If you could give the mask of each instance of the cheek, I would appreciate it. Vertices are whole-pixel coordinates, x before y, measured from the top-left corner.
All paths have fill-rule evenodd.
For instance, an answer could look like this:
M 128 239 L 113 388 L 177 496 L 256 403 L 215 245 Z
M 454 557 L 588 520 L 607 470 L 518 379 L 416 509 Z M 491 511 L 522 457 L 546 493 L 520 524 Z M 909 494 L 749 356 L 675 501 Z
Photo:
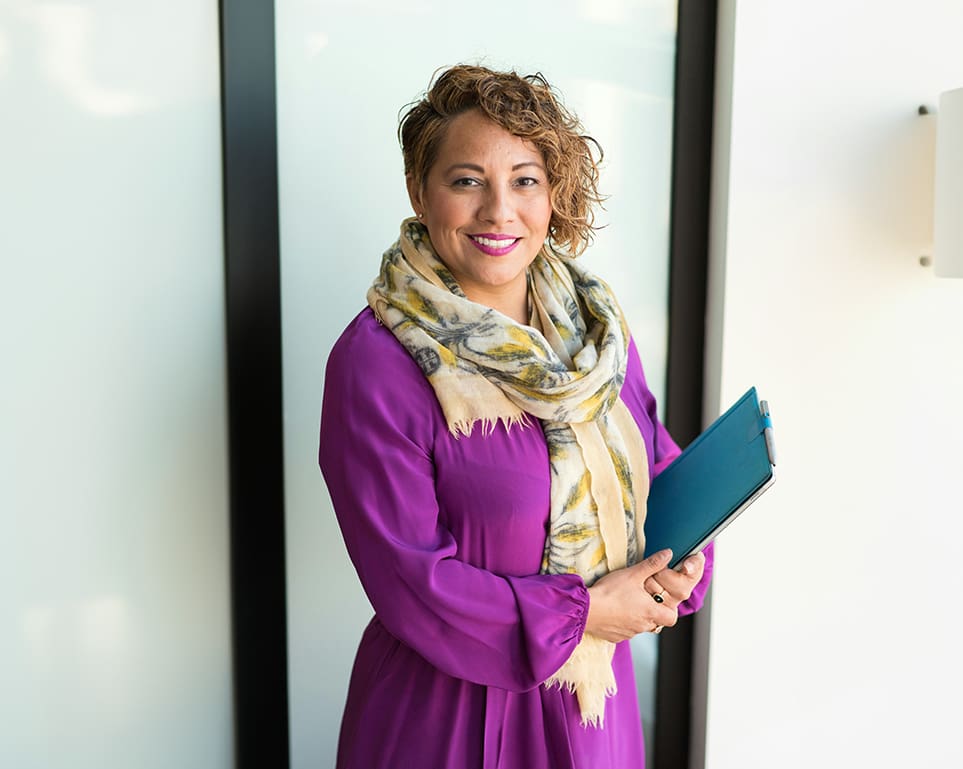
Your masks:
M 547 233 L 553 218 L 554 214 L 550 201 L 546 198 L 544 205 L 539 213 L 539 227 Z
M 426 199 L 426 209 L 430 217 L 440 226 L 457 226 L 458 221 L 464 217 L 465 201 L 451 195 L 437 194 Z

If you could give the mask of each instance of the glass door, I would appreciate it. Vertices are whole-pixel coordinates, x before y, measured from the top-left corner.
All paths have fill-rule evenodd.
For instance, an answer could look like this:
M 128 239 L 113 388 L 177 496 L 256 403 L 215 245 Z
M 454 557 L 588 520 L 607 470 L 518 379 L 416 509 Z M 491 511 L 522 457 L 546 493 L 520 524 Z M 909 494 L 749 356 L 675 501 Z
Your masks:
M 315 461 L 324 362 L 335 339 L 364 304 L 365 293 L 404 216 L 410 215 L 396 130 L 400 109 L 421 95 L 435 69 L 464 61 L 546 75 L 605 151 L 601 188 L 610 197 L 600 219 L 606 227 L 581 259 L 616 288 L 642 356 L 650 386 L 660 398 L 664 388 L 668 317 L 667 296 L 673 105 L 677 3 L 670 0 L 567 0 L 525 3 L 493 0 L 483 7 L 433 0 L 402 3 L 390 1 L 276 0 L 276 29 L 282 285 L 290 712 L 292 768 L 331 765 L 353 656 L 371 610 L 349 563 Z M 655 635 L 634 640 L 641 709 L 650 751 L 654 707 Z

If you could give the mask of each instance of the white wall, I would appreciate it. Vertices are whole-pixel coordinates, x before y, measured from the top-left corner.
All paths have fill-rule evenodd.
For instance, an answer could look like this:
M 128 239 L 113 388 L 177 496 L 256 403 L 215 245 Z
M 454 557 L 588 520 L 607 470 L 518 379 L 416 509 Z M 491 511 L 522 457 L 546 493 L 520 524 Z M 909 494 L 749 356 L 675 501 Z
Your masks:
M 915 2 L 722 0 L 711 286 L 708 412 L 715 412 L 753 383 L 771 403 L 780 459 L 777 485 L 719 539 L 712 615 L 707 763 L 709 769 L 959 766 L 959 693 L 963 678 L 956 608 L 963 583 L 956 561 L 963 529 L 963 340 L 963 280 L 937 279 L 917 260 L 931 249 L 929 218 L 933 119 L 916 116 L 919 103 L 935 105 L 939 92 L 963 85 L 963 3 L 922 0 Z
M 217 3 L 176 0 L 162 4 L 138 0 L 1 0 L 0 22 L 0 768 L 17 769 L 225 769 L 233 764 L 232 698 L 228 566 L 223 273 Z

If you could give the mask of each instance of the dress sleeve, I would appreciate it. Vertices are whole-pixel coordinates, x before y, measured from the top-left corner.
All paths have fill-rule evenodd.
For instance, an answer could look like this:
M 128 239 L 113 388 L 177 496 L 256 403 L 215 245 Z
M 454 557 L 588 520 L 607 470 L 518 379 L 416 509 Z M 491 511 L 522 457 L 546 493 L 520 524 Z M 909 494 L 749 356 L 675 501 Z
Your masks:
M 440 523 L 431 452 L 435 401 L 433 392 L 420 372 L 400 347 L 392 355 L 360 358 L 359 345 L 338 342 L 327 364 L 321 423 L 319 461 L 351 560 L 380 621 L 390 633 L 446 674 L 476 683 L 519 692 L 535 688 L 564 664 L 584 632 L 589 596 L 583 581 L 576 575 L 504 576 L 458 560 L 458 544 L 449 530 Z
M 657 411 L 657 404 L 655 396 L 648 388 L 635 343 L 631 340 L 629 352 L 629 371 L 637 366 L 641 391 L 640 398 L 647 417 L 653 428 L 653 463 L 652 478 L 654 478 L 666 468 L 671 462 L 681 454 L 681 450 L 659 419 Z M 702 578 L 686 601 L 679 605 L 679 615 L 684 616 L 693 613 L 702 607 L 711 579 L 714 563 L 714 543 L 710 542 L 703 550 L 706 557 L 705 568 Z

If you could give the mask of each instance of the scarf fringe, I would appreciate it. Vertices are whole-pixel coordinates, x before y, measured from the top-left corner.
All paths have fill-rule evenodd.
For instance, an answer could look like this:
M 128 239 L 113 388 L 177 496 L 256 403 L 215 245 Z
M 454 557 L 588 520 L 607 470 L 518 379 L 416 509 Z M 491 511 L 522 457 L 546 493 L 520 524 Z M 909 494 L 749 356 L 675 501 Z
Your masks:
M 604 728 L 605 700 L 617 692 L 617 686 L 612 666 L 615 644 L 586 633 L 569 658 L 558 671 L 545 682 L 546 687 L 564 688 L 576 695 L 579 704 L 581 719 L 581 726 L 585 727 Z
M 514 427 L 525 428 L 531 425 L 531 420 L 525 412 L 500 416 L 491 418 L 483 417 L 476 417 L 460 419 L 449 423 L 449 431 L 456 439 L 462 436 L 469 437 L 472 433 L 475 425 L 479 424 L 483 435 L 491 435 L 495 430 L 497 425 L 500 421 L 508 432 Z

